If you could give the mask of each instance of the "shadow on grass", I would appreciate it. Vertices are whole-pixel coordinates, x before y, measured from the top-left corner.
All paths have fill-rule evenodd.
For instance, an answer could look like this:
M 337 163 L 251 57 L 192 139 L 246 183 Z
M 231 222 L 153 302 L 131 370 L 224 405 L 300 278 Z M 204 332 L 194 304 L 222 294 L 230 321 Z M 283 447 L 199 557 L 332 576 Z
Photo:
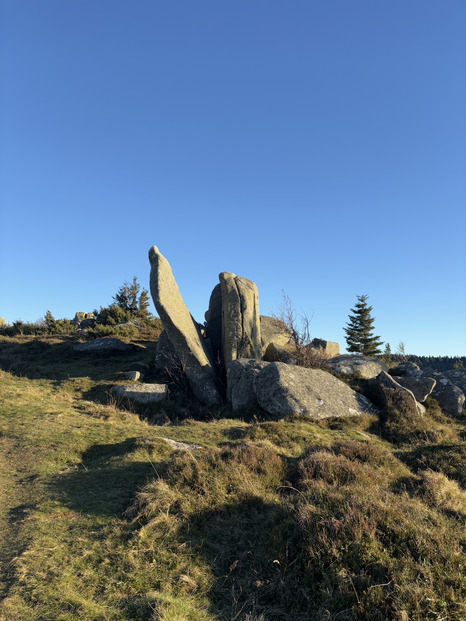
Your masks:
M 419 447 L 415 447 L 411 450 L 404 450 L 397 453 L 397 457 L 416 473 L 420 470 L 425 470 L 429 469 L 442 473 L 448 477 L 455 480 L 464 488 L 466 488 L 466 471 L 464 466 L 466 458 L 466 443 L 459 443 L 455 444 L 440 444 L 424 445 Z
M 0 367 L 7 372 L 30 379 L 46 379 L 55 380 L 57 385 L 71 377 L 88 377 L 95 382 L 110 378 L 123 370 L 128 370 L 131 365 L 141 362 L 151 363 L 155 355 L 155 343 L 148 342 L 134 346 L 134 351 L 124 352 L 112 351 L 88 353 L 75 352 L 73 348 L 78 342 L 75 337 L 64 337 L 59 341 L 53 340 L 49 341 L 45 338 L 37 338 L 23 342 L 13 341 L 0 341 Z
M 95 445 L 83 453 L 82 462 L 78 465 L 76 470 L 56 476 L 49 487 L 53 495 L 70 508 L 81 513 L 103 516 L 121 516 L 131 502 L 138 489 L 145 485 L 148 479 L 156 476 L 158 464 L 154 464 L 149 461 L 129 461 L 122 463 L 126 456 L 140 447 L 139 440 L 135 438 L 130 438 L 120 443 L 114 444 Z
M 264 618 L 271 621 L 277 619 L 308 620 L 311 607 L 309 576 L 302 564 L 302 533 L 290 509 L 285 505 L 269 503 L 258 497 L 249 497 L 212 510 L 203 511 L 190 520 L 178 533 L 179 540 L 187 543 L 194 554 L 204 558 L 213 573 L 214 579 L 209 595 L 211 613 L 217 618 L 226 621 L 232 619 Z

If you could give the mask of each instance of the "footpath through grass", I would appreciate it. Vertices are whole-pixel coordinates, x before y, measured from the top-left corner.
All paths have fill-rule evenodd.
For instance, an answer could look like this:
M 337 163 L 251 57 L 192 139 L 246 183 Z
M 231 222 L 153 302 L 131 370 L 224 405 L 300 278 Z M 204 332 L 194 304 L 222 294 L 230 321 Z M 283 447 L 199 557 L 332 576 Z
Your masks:
M 458 620 L 466 618 L 465 589 L 465 422 L 440 420 L 447 429 L 435 444 L 427 434 L 395 445 L 384 440 L 376 417 L 331 420 L 319 423 L 298 420 L 262 421 L 245 412 L 246 421 L 222 411 L 208 413 L 193 409 L 175 397 L 156 418 L 161 421 L 185 411 L 186 419 L 153 426 L 105 397 L 110 386 L 122 380 L 121 372 L 151 361 L 154 346 L 143 343 L 132 353 L 104 359 L 74 355 L 68 340 L 2 339 L 0 349 L 0 387 L 0 620 L 213 620 L 398 619 L 403 621 L 431 619 Z M 179 450 L 163 438 L 200 445 L 200 450 Z

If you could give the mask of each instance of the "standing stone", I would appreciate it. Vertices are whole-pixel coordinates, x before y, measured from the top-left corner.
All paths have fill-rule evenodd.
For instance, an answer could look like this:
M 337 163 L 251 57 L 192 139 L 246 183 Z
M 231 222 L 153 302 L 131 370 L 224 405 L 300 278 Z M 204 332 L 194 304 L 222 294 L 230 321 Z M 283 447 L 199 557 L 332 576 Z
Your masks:
M 182 364 L 194 394 L 201 402 L 207 405 L 221 404 L 222 400 L 218 389 L 214 370 L 203 345 L 199 329 L 184 303 L 168 262 L 154 245 L 149 251 L 149 260 L 151 265 L 150 284 L 151 295 L 158 314 L 166 331 L 171 344 Z
M 262 352 L 258 303 L 258 294 L 256 285 L 252 281 L 227 272 L 222 272 L 219 276 L 222 298 L 222 337 L 223 357 L 225 365 L 238 358 L 261 359 Z

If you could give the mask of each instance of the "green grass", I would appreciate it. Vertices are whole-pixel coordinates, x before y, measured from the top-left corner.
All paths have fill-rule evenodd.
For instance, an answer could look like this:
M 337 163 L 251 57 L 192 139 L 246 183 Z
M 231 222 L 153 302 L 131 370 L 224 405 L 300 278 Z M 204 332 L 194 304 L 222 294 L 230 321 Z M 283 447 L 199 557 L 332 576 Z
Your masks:
M 153 360 L 154 344 L 141 341 L 134 353 L 100 356 L 79 356 L 72 352 L 73 338 L 0 338 L 0 484 L 0 619 L 11 620 L 242 620 L 246 621 L 350 619 L 459 620 L 466 617 L 465 590 L 466 445 L 463 421 L 446 419 L 432 402 L 422 424 L 393 407 L 386 419 L 369 416 L 315 422 L 298 419 L 267 421 L 257 411 L 235 419 L 225 407 L 209 412 L 172 392 L 169 402 L 148 411 L 132 409 L 108 397 L 110 385 L 123 382 L 122 372 Z M 177 451 L 163 438 L 201 445 L 201 450 Z M 148 424 L 147 419 L 163 421 L 157 425 Z

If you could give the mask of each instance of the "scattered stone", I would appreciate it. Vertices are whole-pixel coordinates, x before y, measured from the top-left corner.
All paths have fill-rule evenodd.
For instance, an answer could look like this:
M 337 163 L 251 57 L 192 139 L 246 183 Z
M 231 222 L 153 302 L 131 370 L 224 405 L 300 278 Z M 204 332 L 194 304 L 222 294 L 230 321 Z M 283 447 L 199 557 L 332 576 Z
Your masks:
M 114 386 L 111 390 L 112 393 L 118 397 L 131 400 L 141 404 L 148 404 L 161 402 L 168 395 L 168 388 L 166 384 L 154 384 L 143 383 L 139 384 L 134 384 Z
M 237 359 L 229 363 L 227 367 L 227 400 L 232 406 L 233 412 L 243 406 L 253 406 L 257 405 L 257 399 L 254 388 L 254 380 L 257 375 L 268 363 L 260 361 L 248 359 Z
M 149 251 L 149 258 L 151 266 L 150 287 L 153 301 L 171 344 L 181 362 L 194 394 L 199 401 L 207 405 L 221 404 L 222 400 L 218 389 L 216 376 L 211 361 L 203 344 L 201 335 L 196 323 L 190 314 L 184 303 L 168 262 L 154 245 Z
M 123 375 L 130 379 L 137 381 L 141 381 L 143 380 L 143 376 L 141 372 L 139 371 L 125 371 L 127 372 L 123 372 Z
M 383 387 L 396 390 L 408 394 L 414 405 L 419 415 L 422 416 L 425 414 L 425 408 L 422 404 L 418 403 L 412 391 L 397 382 L 397 378 L 393 377 L 383 370 L 377 377 L 371 379 L 371 382 Z
M 263 356 L 263 359 L 268 362 L 283 362 L 289 364 L 297 364 L 297 360 L 295 356 L 290 352 L 286 349 L 278 346 L 275 342 L 271 342 L 268 346 Z
M 362 395 L 352 390 L 348 385 L 326 372 L 319 369 L 308 369 L 278 362 L 269 364 L 258 373 L 254 381 L 254 388 L 259 405 L 266 411 L 273 415 L 286 416 L 292 414 L 319 419 L 331 417 L 345 417 L 359 415 L 363 413 L 376 411 L 373 405 Z
M 135 347 L 134 345 L 128 344 L 115 337 L 104 337 L 98 339 L 78 344 L 73 347 L 73 350 L 77 352 L 91 353 L 110 352 L 110 351 L 117 352 L 125 352 L 134 351 Z
M 186 450 L 190 451 L 204 448 L 200 445 L 194 444 L 190 444 L 173 440 L 168 438 L 160 438 L 163 440 L 167 443 L 175 450 Z
M 230 362 L 239 358 L 261 359 L 262 353 L 257 287 L 252 281 L 227 272 L 221 272 L 219 276 L 222 298 L 222 340 L 223 358 L 225 366 Z
M 392 376 L 395 381 L 402 386 L 412 392 L 417 402 L 423 403 L 431 393 L 436 383 L 435 379 L 428 377 L 414 375 L 412 376 Z
M 324 366 L 331 371 L 344 375 L 353 375 L 361 379 L 370 379 L 377 376 L 382 371 L 388 371 L 386 364 L 381 361 L 362 355 L 352 355 L 348 354 L 335 357 L 328 360 L 324 363 Z
M 331 342 L 321 339 L 316 338 L 311 341 L 310 346 L 314 349 L 318 350 L 324 358 L 330 359 L 339 356 L 340 352 L 340 348 L 338 343 L 335 342 Z
M 282 321 L 273 317 L 265 316 L 260 315 L 260 329 L 261 337 L 262 355 L 264 355 L 270 343 L 274 343 L 278 348 L 287 348 L 290 343 L 290 332 L 285 323 Z

